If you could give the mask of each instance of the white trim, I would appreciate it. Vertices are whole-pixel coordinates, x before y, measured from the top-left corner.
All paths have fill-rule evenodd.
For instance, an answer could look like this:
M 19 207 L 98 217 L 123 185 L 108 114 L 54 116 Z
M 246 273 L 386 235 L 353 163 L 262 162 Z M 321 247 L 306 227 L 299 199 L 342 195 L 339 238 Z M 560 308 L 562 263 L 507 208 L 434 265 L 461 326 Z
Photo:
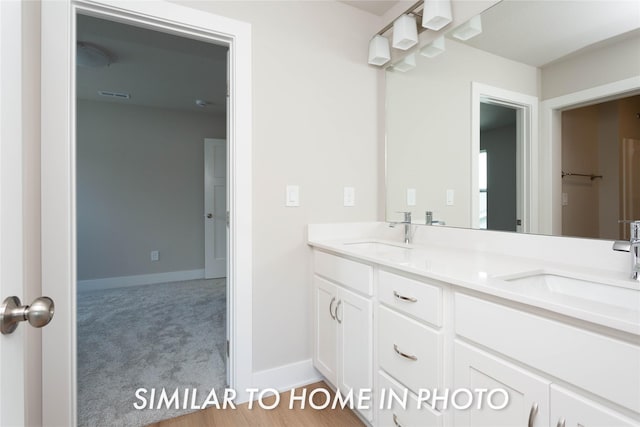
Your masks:
M 204 279 L 204 269 L 197 269 L 195 270 L 190 270 L 148 274 L 126 276 L 103 278 L 96 279 L 78 280 L 77 285 L 77 292 L 81 293 L 101 290 L 112 289 L 163 283 L 185 281 L 191 280 Z
M 252 386 L 252 156 L 252 125 L 251 28 L 250 24 L 164 1 L 69 0 L 63 1 L 50 0 L 42 2 L 42 158 L 47 160 L 42 162 L 42 290 L 56 301 L 56 317 L 43 335 L 43 348 L 47 350 L 47 357 L 43 358 L 43 417 L 49 425 L 76 426 L 76 346 L 75 313 L 76 302 L 75 131 L 75 20 L 77 12 L 229 46 L 230 88 L 230 107 L 228 112 L 230 156 L 230 233 L 229 252 L 231 261 L 227 279 L 232 283 L 230 310 L 231 322 L 231 386 L 238 390 L 238 401 L 246 401 L 249 395 L 244 391 Z
M 533 207 L 538 205 L 538 149 L 538 101 L 537 97 L 483 84 L 472 81 L 471 86 L 471 173 L 471 228 L 479 229 L 479 187 L 478 166 L 480 146 L 480 104 L 483 99 L 488 99 L 497 103 L 512 106 L 522 113 L 523 124 L 523 145 L 524 149 L 522 154 L 523 180 L 523 194 L 524 206 L 522 214 L 524 227 L 521 232 L 528 233 L 538 233 L 538 212 Z
M 562 235 L 562 217 L 561 194 L 562 190 L 561 167 L 561 112 L 566 109 L 575 108 L 618 98 L 627 93 L 640 90 L 640 76 L 635 76 L 630 78 L 617 81 L 546 100 L 541 103 L 541 141 L 540 145 L 541 153 L 541 167 L 540 174 L 542 181 L 540 188 L 540 221 L 541 227 L 540 232 L 545 234 Z
M 322 375 L 313 367 L 312 359 L 308 359 L 301 361 L 292 363 L 254 373 L 253 382 L 255 387 L 261 390 L 268 388 L 272 388 L 281 392 L 290 390 L 293 388 L 302 386 L 317 382 L 323 379 Z

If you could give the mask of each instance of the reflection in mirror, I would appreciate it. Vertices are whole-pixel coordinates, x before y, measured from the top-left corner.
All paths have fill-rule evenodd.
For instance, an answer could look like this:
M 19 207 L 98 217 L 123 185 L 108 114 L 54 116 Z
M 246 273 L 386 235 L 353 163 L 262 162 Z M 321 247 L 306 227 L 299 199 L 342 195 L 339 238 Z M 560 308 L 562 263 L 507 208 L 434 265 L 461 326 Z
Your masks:
M 623 140 L 640 140 L 640 119 L 628 132 L 611 137 L 617 151 L 606 155 L 601 148 L 591 150 L 587 166 L 582 145 L 575 139 L 565 141 L 564 128 L 539 123 L 538 118 L 557 117 L 550 106 L 559 104 L 557 124 L 572 120 L 560 111 L 640 94 L 640 1 L 524 1 L 504 0 L 482 14 L 482 33 L 466 41 L 453 38 L 454 27 L 446 31 L 443 52 L 433 57 L 416 55 L 417 67 L 404 73 L 390 66 L 386 72 L 386 204 L 387 220 L 397 220 L 396 211 L 412 211 L 414 222 L 425 223 L 429 211 L 433 221 L 451 226 L 615 239 L 620 237 L 618 219 L 635 219 L 640 213 L 631 209 L 640 197 L 640 185 L 630 186 L 636 178 L 621 170 L 614 184 L 620 188 L 615 194 L 603 187 L 605 179 L 561 177 L 561 172 L 605 174 L 595 166 L 607 155 L 631 172 L 633 160 L 623 160 Z M 590 123 L 581 134 L 598 135 L 604 129 Z M 582 202 L 583 181 L 597 189 Z M 605 203 L 618 209 L 609 214 L 597 203 Z M 603 90 L 624 81 L 623 89 Z M 574 106 L 567 103 L 575 94 L 581 94 Z M 603 100 L 592 100 L 586 94 L 595 92 Z M 623 191 L 629 192 L 628 200 L 623 200 Z M 426 39 L 416 50 L 424 49 Z
M 620 99 L 564 111 L 562 117 L 562 225 L 563 235 L 585 237 L 613 239 L 628 239 L 629 226 L 619 221 L 640 218 L 640 141 L 637 137 L 640 133 L 640 95 Z

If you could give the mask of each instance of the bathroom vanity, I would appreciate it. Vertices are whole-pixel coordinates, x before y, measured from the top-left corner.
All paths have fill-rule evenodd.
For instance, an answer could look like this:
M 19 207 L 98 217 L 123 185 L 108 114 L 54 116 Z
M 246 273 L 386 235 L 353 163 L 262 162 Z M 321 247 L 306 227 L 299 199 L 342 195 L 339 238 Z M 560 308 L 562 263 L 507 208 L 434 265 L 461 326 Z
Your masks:
M 389 228 L 387 223 L 310 225 L 308 241 L 313 253 L 314 365 L 332 386 L 346 394 L 350 389 L 373 389 L 372 408 L 358 412 L 362 419 L 374 426 L 640 426 L 640 289 L 621 266 L 627 264 L 624 254 L 609 254 L 611 243 L 594 241 L 431 227 L 414 227 L 413 244 L 402 244 L 402 230 Z M 475 402 L 468 409 L 457 409 L 443 396 L 446 391 L 490 389 L 503 388 L 509 395 L 509 405 L 497 411 L 484 404 L 479 411 Z M 400 396 L 408 389 L 408 406 L 387 403 L 389 390 Z M 457 403 L 461 407 L 469 399 L 460 393 Z M 574 248 L 586 249 L 582 256 L 571 255 Z M 425 389 L 441 398 L 425 399 Z M 568 250 L 569 256 L 556 256 Z

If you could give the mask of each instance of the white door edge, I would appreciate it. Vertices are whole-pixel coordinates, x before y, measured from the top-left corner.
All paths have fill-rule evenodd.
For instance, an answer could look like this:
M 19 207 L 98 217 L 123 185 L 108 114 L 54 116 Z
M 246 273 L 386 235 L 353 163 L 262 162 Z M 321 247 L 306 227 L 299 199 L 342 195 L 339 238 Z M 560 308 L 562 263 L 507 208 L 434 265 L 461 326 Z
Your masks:
M 247 401 L 247 389 L 252 387 L 252 250 L 251 149 L 252 133 L 251 28 L 250 24 L 163 1 L 125 2 L 111 0 L 42 1 L 42 158 L 47 160 L 42 162 L 42 258 L 43 292 L 56 300 L 56 321 L 49 324 L 49 334 L 43 334 L 43 416 L 46 425 L 76 425 L 76 336 L 75 313 L 76 307 L 75 128 L 75 17 L 78 12 L 230 46 L 230 97 L 228 115 L 230 214 L 229 266 L 231 335 L 230 386 L 238 391 L 238 401 Z

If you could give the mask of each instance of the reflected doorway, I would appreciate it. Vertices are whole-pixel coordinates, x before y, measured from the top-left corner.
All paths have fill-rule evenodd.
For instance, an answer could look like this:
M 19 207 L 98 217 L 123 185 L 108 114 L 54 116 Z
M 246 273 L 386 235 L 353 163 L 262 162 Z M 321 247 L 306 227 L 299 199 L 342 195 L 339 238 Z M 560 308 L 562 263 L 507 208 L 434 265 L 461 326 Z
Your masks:
M 518 195 L 518 183 L 522 181 L 521 175 L 522 171 L 518 161 L 518 142 L 523 139 L 518 137 L 517 110 L 511 107 L 489 102 L 481 102 L 480 109 L 480 154 L 479 158 L 480 208 L 480 228 L 489 230 L 510 231 L 517 231 L 521 221 L 518 215 L 522 210 L 521 199 Z
M 640 94 L 562 111 L 562 195 L 562 235 L 579 237 L 629 240 L 629 226 L 621 221 L 640 220 Z

